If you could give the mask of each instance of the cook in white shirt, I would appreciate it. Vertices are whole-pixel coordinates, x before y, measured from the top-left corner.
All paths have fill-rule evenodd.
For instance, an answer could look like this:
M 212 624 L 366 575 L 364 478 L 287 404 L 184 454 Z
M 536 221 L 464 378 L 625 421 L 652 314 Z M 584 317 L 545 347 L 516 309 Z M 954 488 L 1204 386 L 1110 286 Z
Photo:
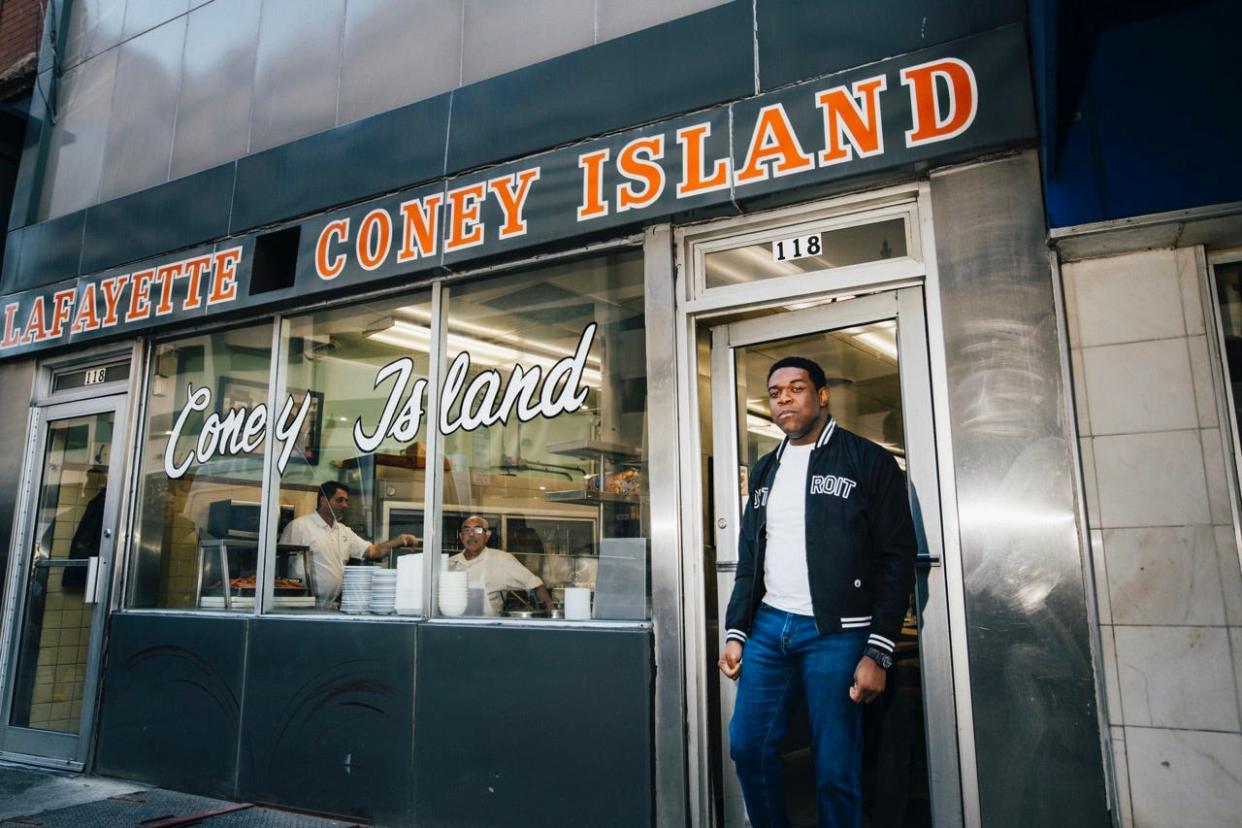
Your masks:
M 316 511 L 300 517 L 289 523 L 280 536 L 279 543 L 309 546 L 311 553 L 316 607 L 322 609 L 334 608 L 341 592 L 345 563 L 351 559 L 383 559 L 393 548 L 418 546 L 419 540 L 412 534 L 401 534 L 379 544 L 371 544 L 337 519 L 348 507 L 350 491 L 347 486 L 335 481 L 328 481 L 320 485 Z M 290 577 L 304 577 L 299 559 Z
M 534 589 L 540 601 L 547 610 L 553 609 L 553 600 L 542 580 L 527 569 L 510 553 L 486 547 L 491 534 L 488 522 L 480 516 L 472 515 L 463 522 L 459 535 L 464 550 L 449 558 L 450 569 L 468 571 L 467 580 L 472 599 L 467 606 L 467 614 L 499 615 L 503 607 L 503 591 L 513 589 Z

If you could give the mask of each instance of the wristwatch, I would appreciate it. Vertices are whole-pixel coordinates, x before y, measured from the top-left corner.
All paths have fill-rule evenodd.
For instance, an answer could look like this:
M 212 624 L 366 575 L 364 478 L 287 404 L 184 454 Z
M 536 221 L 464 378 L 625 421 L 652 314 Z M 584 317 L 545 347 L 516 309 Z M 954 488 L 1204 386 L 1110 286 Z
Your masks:
M 891 655 L 880 650 L 874 647 L 867 647 L 862 655 L 870 658 L 874 661 L 881 667 L 886 670 L 890 669 L 893 665 L 893 659 Z

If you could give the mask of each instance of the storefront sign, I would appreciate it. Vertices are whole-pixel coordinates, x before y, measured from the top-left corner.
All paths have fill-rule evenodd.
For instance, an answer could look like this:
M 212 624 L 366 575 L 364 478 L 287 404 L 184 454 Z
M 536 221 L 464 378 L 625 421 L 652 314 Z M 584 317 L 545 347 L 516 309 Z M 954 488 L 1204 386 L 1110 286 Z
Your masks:
M 112 271 L 71 281 L 43 290 L 7 297 L 2 302 L 3 328 L 0 337 L 0 355 L 102 336 L 111 333 L 149 328 L 169 321 L 218 312 L 243 303 L 244 244 L 238 244 L 220 250 L 207 249 L 171 260 L 145 262 L 121 272 Z
M 709 209 L 739 209 L 747 200 L 806 185 L 818 185 L 932 161 L 946 162 L 1035 139 L 1023 29 L 1011 26 L 718 107 L 419 187 L 302 221 L 294 287 L 253 295 L 241 281 L 240 247 L 99 280 L 88 279 L 59 291 L 37 291 L 0 300 L 6 318 L 0 356 L 62 342 L 76 333 L 145 325 L 180 306 L 210 313 L 228 307 L 255 307 L 326 292 L 342 292 L 377 279 L 394 279 L 613 228 L 638 225 Z
M 597 327 L 594 322 L 583 329 L 574 353 L 553 363 L 544 374 L 542 366 L 513 365 L 506 380 L 494 369 L 481 371 L 467 384 L 473 357 L 467 352 L 460 352 L 448 366 L 435 418 L 443 435 L 506 423 L 513 417 L 524 423 L 539 417 L 552 418 L 580 410 L 590 391 L 584 380 L 587 361 Z M 234 407 L 222 414 L 214 412 L 206 416 L 195 443 L 186 450 L 179 446 L 191 416 L 212 409 L 212 389 L 188 387 L 187 401 L 176 418 L 164 450 L 164 470 L 169 479 L 180 479 L 196 464 L 205 464 L 217 458 L 253 454 L 264 445 L 269 427 L 282 446 L 276 460 L 278 473 L 283 474 L 309 410 L 311 395 L 303 392 L 300 406 L 292 394 L 287 396 L 277 419 L 271 423 L 266 404 Z M 414 361 L 404 356 L 381 367 L 376 373 L 374 388 L 393 382 L 378 421 L 367 423 L 359 416 L 353 424 L 353 441 L 362 454 L 372 454 L 387 438 L 406 444 L 413 442 L 421 427 L 426 407 L 428 381 L 424 377 L 412 381 Z

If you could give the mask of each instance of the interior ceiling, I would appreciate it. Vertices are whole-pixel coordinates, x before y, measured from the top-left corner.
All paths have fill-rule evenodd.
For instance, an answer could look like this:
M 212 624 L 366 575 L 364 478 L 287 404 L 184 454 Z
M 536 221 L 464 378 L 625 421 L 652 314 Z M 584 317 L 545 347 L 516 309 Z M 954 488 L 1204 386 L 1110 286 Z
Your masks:
M 891 444 L 900 443 L 901 397 L 896 360 L 856 338 L 857 333 L 891 336 L 893 329 L 890 323 L 878 323 L 840 331 L 780 340 L 739 350 L 739 359 L 744 366 L 748 412 L 764 420 L 771 420 L 766 398 L 767 373 L 771 364 L 782 357 L 796 355 L 812 359 L 823 367 L 829 380 L 830 409 L 843 426 L 876 442 Z

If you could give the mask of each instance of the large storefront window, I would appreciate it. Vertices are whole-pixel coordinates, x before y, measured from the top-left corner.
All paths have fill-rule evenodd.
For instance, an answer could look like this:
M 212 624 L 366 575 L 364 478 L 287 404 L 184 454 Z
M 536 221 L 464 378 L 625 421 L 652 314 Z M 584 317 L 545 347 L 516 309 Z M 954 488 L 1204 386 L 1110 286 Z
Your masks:
M 266 414 L 272 335 L 270 323 L 158 344 L 154 347 L 148 372 L 146 417 L 141 448 L 139 492 L 127 603 L 134 608 L 201 608 L 243 610 L 253 607 L 263 469 L 261 417 Z
M 428 356 L 431 334 L 430 293 L 424 292 L 396 300 L 353 306 L 290 319 L 282 337 L 284 385 L 277 398 L 292 400 L 291 409 L 310 396 L 300 435 L 279 477 L 279 520 L 272 525 L 276 535 L 271 608 L 278 611 L 344 611 L 388 614 L 396 610 L 394 584 L 379 585 L 392 575 L 374 576 L 373 570 L 395 570 L 399 557 L 416 552 L 412 538 L 421 537 L 427 462 L 427 396 Z M 366 576 L 365 597 L 355 582 Z
M 639 620 L 649 617 L 644 292 L 642 254 L 635 250 L 441 288 L 443 314 L 434 318 L 432 290 L 282 319 L 276 355 L 271 322 L 157 344 L 150 362 L 136 539 L 127 597 L 130 608 L 198 609 L 343 614 Z M 429 393 L 432 343 L 443 342 L 440 393 Z M 439 512 L 438 532 L 429 531 L 428 514 Z M 430 491 L 441 493 L 435 510 L 427 509 Z M 422 606 L 427 591 L 435 596 L 433 607 Z M 427 434 L 437 429 L 440 453 Z
M 563 613 L 567 619 L 646 619 L 649 521 L 646 505 L 646 376 L 642 257 L 637 252 L 590 259 L 447 289 L 447 349 L 441 426 L 445 443 L 442 525 L 446 572 L 441 574 L 437 612 L 446 616 L 523 616 Z

